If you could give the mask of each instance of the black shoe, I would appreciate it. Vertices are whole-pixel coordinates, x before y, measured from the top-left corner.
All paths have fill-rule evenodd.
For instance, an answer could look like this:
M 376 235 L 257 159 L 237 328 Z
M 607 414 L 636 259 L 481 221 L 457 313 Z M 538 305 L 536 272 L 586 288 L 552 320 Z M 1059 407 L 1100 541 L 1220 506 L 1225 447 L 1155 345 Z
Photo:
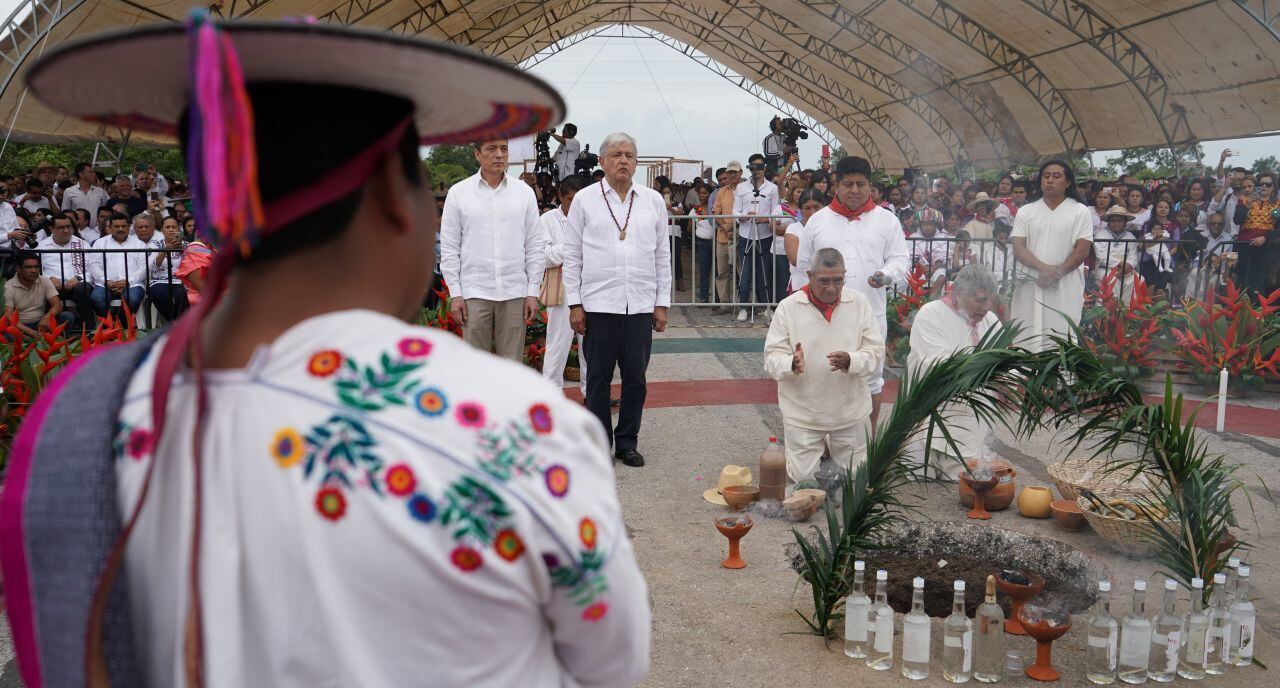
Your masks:
M 643 456 L 636 449 L 620 449 L 615 451 L 614 458 L 620 460 L 625 465 L 633 467 L 642 467 L 645 463 Z

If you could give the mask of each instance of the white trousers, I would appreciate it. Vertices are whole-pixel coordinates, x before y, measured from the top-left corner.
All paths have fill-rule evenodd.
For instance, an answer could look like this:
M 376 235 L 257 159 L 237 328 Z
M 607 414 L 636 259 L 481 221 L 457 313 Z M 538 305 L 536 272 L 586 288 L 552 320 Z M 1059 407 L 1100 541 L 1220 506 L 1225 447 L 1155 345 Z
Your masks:
M 784 421 L 784 439 L 788 478 L 790 485 L 813 479 L 819 466 L 825 443 L 830 445 L 832 459 L 842 468 L 850 467 L 854 470 L 866 460 L 866 438 L 870 427 L 869 418 L 847 427 L 829 431 L 812 430 L 796 426 Z
M 547 316 L 546 347 L 543 360 L 543 374 L 545 378 L 558 386 L 563 386 L 564 381 L 563 377 L 568 355 L 575 335 L 569 321 L 569 307 L 563 304 L 556 306 L 550 306 L 546 308 Z M 582 353 L 582 339 L 578 336 L 580 378 L 579 385 L 584 391 L 587 370 L 585 357 Z

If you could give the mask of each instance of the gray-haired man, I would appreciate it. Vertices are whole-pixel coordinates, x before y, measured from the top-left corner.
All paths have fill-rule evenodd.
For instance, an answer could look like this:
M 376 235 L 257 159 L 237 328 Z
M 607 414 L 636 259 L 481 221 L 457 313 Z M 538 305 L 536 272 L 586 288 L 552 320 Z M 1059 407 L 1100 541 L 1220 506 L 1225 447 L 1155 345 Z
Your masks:
M 637 149 L 633 137 L 620 132 L 607 135 L 599 150 L 605 178 L 579 191 L 569 212 L 563 247 L 565 298 L 570 308 L 570 324 L 577 333 L 586 335 L 583 344 L 588 369 L 586 395 L 588 409 L 600 419 L 615 449 L 615 457 L 630 466 L 642 466 L 645 460 L 637 450 L 642 411 L 646 395 L 646 371 L 651 349 L 653 331 L 665 331 L 671 296 L 671 265 L 666 204 L 659 192 L 631 182 L 637 167 Z M 620 369 L 622 386 L 618 421 L 615 429 L 610 412 L 610 386 L 615 368 Z

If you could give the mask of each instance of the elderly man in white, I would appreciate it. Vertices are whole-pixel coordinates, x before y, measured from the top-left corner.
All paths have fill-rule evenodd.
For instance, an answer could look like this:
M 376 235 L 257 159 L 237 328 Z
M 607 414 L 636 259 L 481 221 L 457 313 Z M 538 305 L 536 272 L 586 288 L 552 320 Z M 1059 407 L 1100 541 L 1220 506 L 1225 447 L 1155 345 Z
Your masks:
M 526 323 L 538 313 L 538 296 L 544 269 L 543 236 L 538 224 L 539 217 L 536 197 L 529 186 L 507 176 L 508 141 L 492 141 L 476 146 L 474 153 L 481 171 L 449 188 L 440 225 L 440 269 L 450 292 L 452 316 L 462 324 L 464 341 L 476 348 L 519 362 L 522 358 Z
M 916 378 L 936 363 L 978 343 L 1000 321 L 991 309 L 998 295 L 998 286 L 992 271 L 983 264 L 969 264 L 957 274 L 950 294 L 941 299 L 927 303 L 916 315 L 911 328 L 910 349 L 907 365 L 911 380 Z M 986 453 L 990 428 L 963 405 L 951 405 L 942 411 L 947 433 L 956 444 L 952 447 L 940 429 L 935 428 L 929 446 L 931 463 L 954 476 L 958 476 L 962 465 L 957 459 L 982 458 Z M 916 459 L 923 460 L 927 430 L 922 432 L 917 441 Z
M 582 341 L 588 367 L 586 393 L 587 408 L 601 420 L 614 448 L 614 456 L 630 467 L 644 466 L 644 458 L 637 450 L 642 411 L 646 395 L 646 371 L 652 347 L 652 331 L 664 332 L 671 298 L 672 273 L 666 203 L 658 191 L 632 183 L 637 166 L 636 140 L 622 132 L 609 133 L 599 148 L 605 178 L 579 191 L 569 212 L 563 247 L 565 297 L 574 331 L 586 338 Z M 610 388 L 615 368 L 621 372 L 621 394 L 618 423 L 614 428 L 610 411 Z
M 825 247 L 814 254 L 806 286 L 785 298 L 776 310 L 764 345 L 765 370 L 778 381 L 779 406 L 783 417 L 788 479 L 792 485 L 814 477 L 826 442 L 834 459 L 855 468 L 864 461 L 872 403 L 866 377 L 882 364 L 885 342 L 867 299 L 856 290 L 846 287 L 846 264 L 839 251 Z
M 903 281 L 910 267 L 909 248 L 896 213 L 878 206 L 871 198 L 872 170 L 868 160 L 850 155 L 838 162 L 833 173 L 832 202 L 806 222 L 798 251 L 796 267 L 803 283 L 812 267 L 816 252 L 823 248 L 836 248 L 846 260 L 849 287 L 866 297 L 876 320 L 882 341 L 887 335 L 886 302 L 885 287 Z M 868 374 L 868 386 L 872 396 L 871 422 L 873 429 L 877 422 L 883 385 L 883 359 Z

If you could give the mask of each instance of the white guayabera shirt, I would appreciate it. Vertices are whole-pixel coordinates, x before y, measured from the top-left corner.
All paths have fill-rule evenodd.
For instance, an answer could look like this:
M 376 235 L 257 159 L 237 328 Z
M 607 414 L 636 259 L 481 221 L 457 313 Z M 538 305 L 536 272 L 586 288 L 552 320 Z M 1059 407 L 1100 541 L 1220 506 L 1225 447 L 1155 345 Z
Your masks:
M 245 369 L 207 372 L 209 403 L 203 440 L 202 536 L 199 549 L 206 676 L 209 686 L 618 686 L 638 684 L 648 669 L 650 615 L 646 590 L 621 519 L 605 437 L 599 422 L 532 371 L 474 350 L 449 333 L 415 327 L 372 311 L 344 311 L 307 319 L 257 351 Z M 190 374 L 180 373 L 173 382 L 166 430 L 158 442 L 151 432 L 151 392 L 156 354 L 142 364 L 128 388 L 116 442 L 119 503 L 128 514 L 139 498 L 147 470 L 155 462 L 147 502 L 125 553 L 129 602 L 143 676 L 151 686 L 183 686 L 183 629 L 189 596 L 187 578 L 192 538 L 194 389 Z
M 452 298 L 479 299 L 503 301 L 538 295 L 544 270 L 543 237 L 538 224 L 539 217 L 536 196 L 527 183 L 505 176 L 495 190 L 478 173 L 450 187 L 440 222 L 440 268 Z

